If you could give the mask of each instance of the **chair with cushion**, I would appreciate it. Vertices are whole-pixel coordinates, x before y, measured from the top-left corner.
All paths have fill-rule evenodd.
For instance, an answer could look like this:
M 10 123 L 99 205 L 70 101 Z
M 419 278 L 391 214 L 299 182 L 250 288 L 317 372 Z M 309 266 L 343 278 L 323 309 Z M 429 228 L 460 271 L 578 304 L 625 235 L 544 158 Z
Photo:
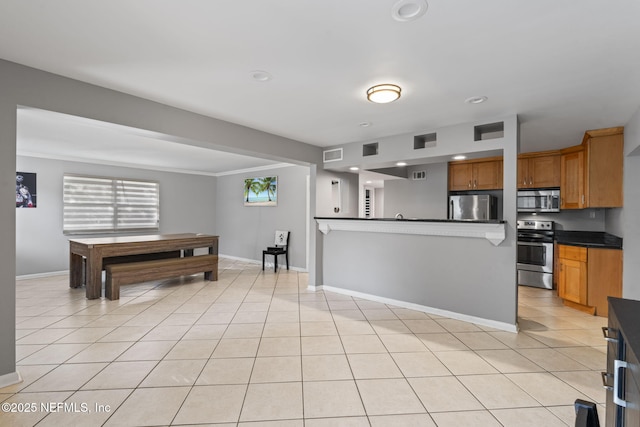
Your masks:
M 263 250 L 262 259 L 262 268 L 264 271 L 265 265 L 265 255 L 273 255 L 274 259 L 274 272 L 276 272 L 278 264 L 277 260 L 279 255 L 285 255 L 286 261 L 287 270 L 289 270 L 288 247 L 289 237 L 290 233 L 287 231 L 279 231 L 279 230 L 275 232 L 275 241 L 273 247 L 269 247 L 265 250 Z

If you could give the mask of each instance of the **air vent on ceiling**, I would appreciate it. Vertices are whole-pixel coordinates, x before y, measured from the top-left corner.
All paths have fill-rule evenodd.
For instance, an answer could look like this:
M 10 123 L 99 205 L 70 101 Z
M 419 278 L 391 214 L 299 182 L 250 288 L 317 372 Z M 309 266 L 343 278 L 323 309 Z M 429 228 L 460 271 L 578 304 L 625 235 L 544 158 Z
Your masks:
M 412 180 L 426 180 L 426 171 L 422 170 L 424 171 L 413 171 L 412 174 Z
M 343 160 L 343 148 L 338 148 L 336 149 L 332 149 L 323 151 L 323 163 Z

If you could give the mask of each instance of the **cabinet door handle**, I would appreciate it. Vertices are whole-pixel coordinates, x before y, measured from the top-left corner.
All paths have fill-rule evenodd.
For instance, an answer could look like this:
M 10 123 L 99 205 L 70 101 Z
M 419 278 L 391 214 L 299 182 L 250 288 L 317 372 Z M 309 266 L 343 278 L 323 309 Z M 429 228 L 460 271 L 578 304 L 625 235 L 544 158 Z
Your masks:
M 533 185 L 533 181 L 532 177 L 530 177 L 529 184 L 529 185 Z
M 620 369 L 626 369 L 628 365 L 628 362 L 616 359 L 614 362 L 614 371 L 613 378 L 614 376 L 613 395 L 613 400 L 616 405 L 623 407 L 627 407 L 627 402 L 621 398 L 620 399 L 619 392 L 619 387 L 620 383 L 619 379 L 620 373 Z
M 470 179 L 468 183 L 468 188 L 471 188 L 472 186 L 472 182 Z
M 610 385 L 609 381 L 613 376 L 613 375 L 606 372 L 601 372 L 601 373 L 603 388 L 608 391 L 612 391 L 614 386 Z
M 477 188 L 477 180 L 474 180 L 474 188 Z
M 585 195 L 583 194 L 581 198 L 581 204 L 584 205 L 585 203 Z
M 618 333 L 615 329 L 607 327 L 602 327 L 602 329 L 603 335 L 606 341 L 616 343 L 618 342 L 618 339 L 613 337 Z

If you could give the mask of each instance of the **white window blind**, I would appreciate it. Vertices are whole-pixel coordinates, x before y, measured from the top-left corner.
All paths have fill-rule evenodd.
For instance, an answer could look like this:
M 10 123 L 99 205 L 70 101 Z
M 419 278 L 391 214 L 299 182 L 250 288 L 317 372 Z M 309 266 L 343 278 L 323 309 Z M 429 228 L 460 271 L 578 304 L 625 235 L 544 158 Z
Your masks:
M 159 226 L 159 183 L 155 182 L 71 175 L 64 175 L 63 190 L 63 200 L 64 209 L 63 220 L 63 229 L 65 233 L 106 232 L 142 230 L 157 230 Z

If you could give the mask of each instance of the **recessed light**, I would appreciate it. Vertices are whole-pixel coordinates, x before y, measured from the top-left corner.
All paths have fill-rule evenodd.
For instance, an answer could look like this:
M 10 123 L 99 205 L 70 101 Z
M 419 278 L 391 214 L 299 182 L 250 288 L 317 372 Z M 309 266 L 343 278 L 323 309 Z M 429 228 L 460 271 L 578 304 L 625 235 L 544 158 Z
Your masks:
M 369 180 L 364 183 L 368 184 L 371 184 L 373 182 Z
M 365 122 L 367 121 L 359 123 L 359 126 L 364 128 L 372 126 L 372 123 L 370 122 Z
M 397 162 L 396 165 L 399 166 L 407 166 L 407 163 L 405 162 Z
M 462 160 L 466 159 L 466 156 L 462 155 L 457 155 L 453 157 L 453 160 Z
M 372 102 L 377 103 L 389 103 L 394 101 L 400 98 L 401 94 L 401 89 L 398 85 L 392 84 L 380 84 L 372 87 L 367 90 L 367 99 Z
M 359 168 L 354 166 L 355 167 L 352 167 L 348 168 L 352 171 L 356 171 L 360 169 Z
M 273 79 L 273 76 L 268 72 L 261 70 L 255 70 L 251 72 L 251 76 L 253 80 L 260 82 L 265 82 L 269 81 Z
M 479 104 L 484 102 L 487 101 L 488 98 L 485 96 L 472 96 L 474 97 L 467 98 L 464 102 L 468 104 Z
M 410 21 L 415 20 L 422 16 L 426 13 L 428 6 L 426 0 L 399 0 L 392 8 L 392 17 L 396 20 L 402 22 L 406 22 Z

